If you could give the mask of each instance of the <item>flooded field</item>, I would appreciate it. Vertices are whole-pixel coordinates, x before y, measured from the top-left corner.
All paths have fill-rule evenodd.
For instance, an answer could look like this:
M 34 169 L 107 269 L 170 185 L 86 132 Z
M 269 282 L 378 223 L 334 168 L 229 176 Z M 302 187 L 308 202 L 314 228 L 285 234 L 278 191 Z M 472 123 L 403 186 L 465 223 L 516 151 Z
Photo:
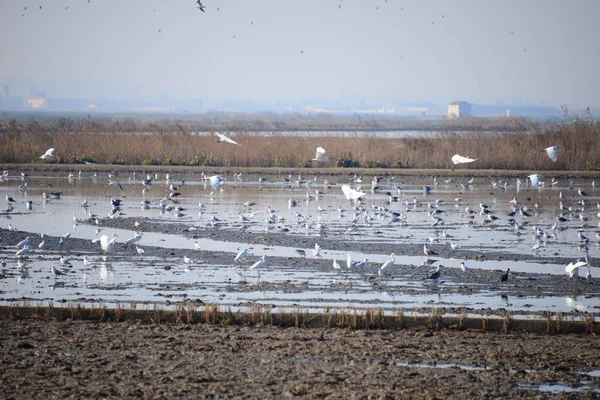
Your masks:
M 401 307 L 408 312 L 424 312 L 435 306 L 450 314 L 529 315 L 545 311 L 570 313 L 575 317 L 600 310 L 597 233 L 600 193 L 590 179 L 566 180 L 544 176 L 544 187 L 532 188 L 524 173 L 519 186 L 515 178 L 447 178 L 428 176 L 385 176 L 372 190 L 372 176 L 311 176 L 245 175 L 223 176 L 222 184 L 214 190 L 209 179 L 201 174 L 174 175 L 168 181 L 164 174 L 150 177 L 126 173 L 114 175 L 73 172 L 71 179 L 59 172 L 21 177 L 21 171 L 9 171 L 0 184 L 0 196 L 8 198 L 0 216 L 2 269 L 0 277 L 0 301 L 4 304 L 95 303 L 113 306 L 119 303 L 149 304 L 216 303 L 230 309 L 243 309 L 256 303 L 286 309 L 302 308 L 311 310 L 383 308 L 387 313 Z M 341 185 L 365 192 L 362 203 L 347 201 Z M 564 268 L 587 254 L 589 267 L 583 263 L 570 278 Z M 102 250 L 100 239 L 105 234 L 109 240 L 117 234 L 108 252 Z M 112 206 L 111 199 L 121 199 L 121 206 Z M 17 248 L 17 244 L 29 236 L 28 243 Z M 233 259 L 246 248 L 247 256 Z M 423 246 L 434 252 L 426 257 Z M 508 280 L 500 280 L 509 268 Z M 264 257 L 265 263 L 251 268 Z M 379 268 L 392 259 L 387 269 Z M 439 277 L 432 276 L 440 265 Z M 22 255 L 15 254 L 28 245 Z

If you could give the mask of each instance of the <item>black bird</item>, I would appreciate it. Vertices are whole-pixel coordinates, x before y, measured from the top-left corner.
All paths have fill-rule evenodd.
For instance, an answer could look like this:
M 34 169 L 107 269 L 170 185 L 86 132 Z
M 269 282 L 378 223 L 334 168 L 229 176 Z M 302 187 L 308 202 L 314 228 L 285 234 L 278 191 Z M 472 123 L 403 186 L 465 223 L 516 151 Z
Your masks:
M 507 273 L 502 274 L 501 278 L 501 282 L 505 282 L 508 281 L 509 274 L 510 270 L 510 268 L 508 268 L 506 272 Z
M 196 9 L 197 7 L 200 11 L 205 12 L 204 9 L 205 7 L 202 5 L 201 0 L 196 0 L 197 4 Z

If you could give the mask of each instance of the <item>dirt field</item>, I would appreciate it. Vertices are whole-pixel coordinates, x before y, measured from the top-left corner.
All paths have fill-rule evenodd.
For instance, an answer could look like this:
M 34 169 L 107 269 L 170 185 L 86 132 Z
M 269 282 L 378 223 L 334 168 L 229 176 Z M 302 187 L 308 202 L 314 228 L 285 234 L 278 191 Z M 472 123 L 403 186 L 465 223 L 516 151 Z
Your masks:
M 43 321 L 26 319 L 0 321 L 1 391 L 4 399 L 67 398 L 81 399 L 116 398 L 443 398 L 546 398 L 554 395 L 560 398 L 594 399 L 600 396 L 600 376 L 591 376 L 584 373 L 600 369 L 600 342 L 591 335 L 544 335 L 513 333 L 509 334 L 418 330 L 383 331 L 257 327 L 228 327 L 199 324 L 147 324 L 132 322 Z

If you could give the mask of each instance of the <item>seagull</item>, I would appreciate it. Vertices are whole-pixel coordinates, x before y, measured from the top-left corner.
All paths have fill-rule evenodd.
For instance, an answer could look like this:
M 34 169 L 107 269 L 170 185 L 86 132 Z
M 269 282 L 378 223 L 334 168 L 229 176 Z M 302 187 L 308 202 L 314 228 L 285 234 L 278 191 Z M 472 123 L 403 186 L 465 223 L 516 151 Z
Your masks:
M 25 245 L 24 247 L 17 251 L 15 255 L 18 257 L 22 256 L 28 253 L 30 249 L 31 249 L 29 245 Z
M 54 266 L 52 266 L 51 269 L 55 277 L 57 276 L 66 275 L 65 273 L 59 270 Z
M 558 161 L 557 160 L 557 153 L 558 147 L 556 146 L 552 146 L 542 150 L 545 151 L 550 159 L 554 162 Z
M 428 276 L 425 278 L 428 279 L 436 280 L 440 277 L 441 273 L 441 270 L 440 270 L 443 265 L 439 264 L 434 272 L 432 273 Z
M 464 262 L 465 261 L 461 262 L 460 267 L 462 271 L 466 273 L 466 272 L 470 271 L 469 270 L 465 264 Z
M 582 188 L 578 188 L 578 194 L 581 196 L 587 196 L 589 195 L 585 192 L 580 189 Z
M 124 189 L 120 182 L 114 181 L 110 181 L 109 184 L 110 185 L 116 186 L 117 187 L 122 191 L 124 191 Z
M 505 282 L 508 281 L 509 274 L 510 270 L 510 268 L 508 268 L 506 272 L 507 273 L 502 274 L 501 277 L 501 282 Z
M 468 163 L 476 161 L 478 159 L 475 159 L 467 157 L 460 156 L 459 154 L 455 154 L 451 159 L 454 164 L 456 165 L 462 163 Z
M 226 142 L 232 144 L 240 146 L 241 145 L 232 139 L 220 133 L 215 131 L 214 133 L 219 137 L 219 139 L 218 143 L 222 142 Z
M 316 155 L 314 159 L 312 159 L 312 161 L 321 162 L 325 162 L 329 161 L 329 159 L 326 155 L 326 151 L 325 149 L 321 147 L 317 147 L 316 151 Z
M 47 150 L 46 153 L 39 157 L 40 159 L 45 160 L 53 160 L 55 157 L 55 153 L 54 155 L 55 149 L 53 148 L 51 148 Z
M 299 255 L 305 258 L 306 258 L 306 251 L 303 249 L 296 249 L 295 252 Z
M 6 195 L 6 201 L 10 203 L 16 202 L 12 197 L 7 194 Z
M 428 248 L 426 244 L 424 244 L 424 246 L 423 250 L 425 255 L 428 256 L 434 255 L 438 255 L 437 253 L 432 250 L 433 249 Z
M 196 0 L 197 5 L 196 6 L 200 11 L 205 12 L 204 10 L 205 6 L 202 5 L 201 0 Z

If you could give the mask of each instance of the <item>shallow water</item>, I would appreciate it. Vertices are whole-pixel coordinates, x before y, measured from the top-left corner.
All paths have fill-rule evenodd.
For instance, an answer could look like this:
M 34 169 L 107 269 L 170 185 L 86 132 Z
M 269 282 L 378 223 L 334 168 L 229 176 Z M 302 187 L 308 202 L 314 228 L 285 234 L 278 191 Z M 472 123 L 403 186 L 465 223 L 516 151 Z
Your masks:
M 157 206 L 157 201 L 170 192 L 163 174 L 150 191 L 142 192 L 141 173 L 134 177 L 123 174 L 114 178 L 123 184 L 125 191 L 109 185 L 105 175 L 94 181 L 89 173 L 71 180 L 59 175 L 29 176 L 27 192 L 18 191 L 17 186 L 25 182 L 15 174 L 0 186 L 0 196 L 11 195 L 16 201 L 13 212 L 0 216 L 0 225 L 37 235 L 43 233 L 50 236 L 50 250 L 37 250 L 38 236 L 26 262 L 30 277 L 20 278 L 16 270 L 15 243 L 3 242 L 2 255 L 8 264 L 0 281 L 0 298 L 9 303 L 23 298 L 29 301 L 91 301 L 112 304 L 118 301 L 146 302 L 193 299 L 235 307 L 257 302 L 284 307 L 306 307 L 317 310 L 333 307 L 380 307 L 389 310 L 399 307 L 465 307 L 469 309 L 504 308 L 517 314 L 521 311 L 599 311 L 600 302 L 598 285 L 593 285 L 566 298 L 540 294 L 507 296 L 503 287 L 477 291 L 477 282 L 468 284 L 476 289 L 473 293 L 456 293 L 462 285 L 459 277 L 433 284 L 414 278 L 427 273 L 427 267 L 416 268 L 426 257 L 417 255 L 397 254 L 395 265 L 415 267 L 376 285 L 366 277 L 376 275 L 378 266 L 389 259 L 389 255 L 366 251 L 322 250 L 318 261 L 312 259 L 311 246 L 323 236 L 336 237 L 351 248 L 353 243 L 365 245 L 388 244 L 428 246 L 449 249 L 451 243 L 460 245 L 460 250 L 490 255 L 484 261 L 466 260 L 471 273 L 505 270 L 541 275 L 565 275 L 564 265 L 552 262 L 556 257 L 576 259 L 583 256 L 578 232 L 590 237 L 589 252 L 592 260 L 597 257 L 596 234 L 598 219 L 596 206 L 600 193 L 587 182 L 562 182 L 552 187 L 532 189 L 523 185 L 518 191 L 513 180 L 507 190 L 493 188 L 487 178 L 477 178 L 466 191 L 460 186 L 469 179 L 453 178 L 453 182 L 433 184 L 433 177 L 401 178 L 380 183 L 379 193 L 370 193 L 370 183 L 362 185 L 367 194 L 364 211 L 353 224 L 354 211 L 339 187 L 350 180 L 352 176 L 328 176 L 328 186 L 321 178 L 310 185 L 282 181 L 283 177 L 271 175 L 260 185 L 257 176 L 228 177 L 222 189 L 214 191 L 198 175 L 178 176 L 170 182 L 178 187 L 185 178 L 177 204 L 184 208 L 180 217 Z M 89 253 L 66 252 L 56 245 L 57 238 L 70 231 L 72 238 L 91 240 L 103 234 L 117 234 L 119 243 L 134 235 L 132 230 L 103 227 L 111 207 L 110 198 L 123 198 L 122 218 L 138 220 L 142 232 L 146 223 L 177 223 L 182 229 L 168 233 L 145 232 L 138 245 L 168 249 L 174 256 L 139 255 L 132 249 L 127 257 L 117 256 L 104 263 L 101 251 Z M 240 213 L 251 213 L 247 231 L 251 233 L 274 232 L 295 238 L 300 247 L 225 241 L 211 238 L 210 231 L 236 230 L 241 226 Z M 250 248 L 250 261 L 238 266 L 229 261 L 217 263 L 204 260 L 207 251 L 213 254 L 228 254 L 229 259 L 242 248 Z M 519 235 L 506 223 L 512 197 L 530 209 L 530 218 L 517 214 L 513 218 L 524 225 Z M 564 214 L 570 220 L 560 224 L 563 230 L 550 230 L 559 211 L 559 195 L 562 191 L 566 205 L 577 209 Z M 62 254 L 69 257 L 73 265 L 64 276 L 51 277 L 50 269 Z M 464 212 L 467 205 L 479 213 L 479 201 L 488 204 L 499 220 L 490 222 L 478 213 L 471 218 Z M 279 258 L 280 262 L 269 262 L 261 275 L 247 267 L 262 255 Z M 534 226 L 556 235 L 532 251 Z M 339 272 L 314 268 L 314 262 L 337 259 L 344 268 Z M 347 254 L 354 260 L 369 259 L 370 265 L 364 269 L 345 269 Z M 429 211 L 438 199 L 444 225 L 434 226 Z M 461 260 L 450 257 L 436 259 L 458 275 Z M 407 216 L 403 223 L 371 205 L 382 206 Z M 583 199 L 577 193 L 577 186 L 589 192 L 585 209 L 576 204 Z M 496 253 L 523 256 L 523 260 L 490 259 Z M 43 200 L 42 192 L 63 191 L 61 199 Z M 274 224 L 267 223 L 268 207 L 273 207 L 280 219 Z M 194 251 L 194 240 L 182 234 L 184 228 L 199 236 L 196 240 L 202 251 Z M 89 223 L 86 211 L 98 214 L 99 224 Z M 399 197 L 399 201 L 387 204 L 386 190 Z M 85 269 L 80 258 L 85 253 L 93 262 Z M 307 258 L 302 258 L 295 251 L 298 247 L 306 250 Z M 190 267 L 183 263 L 184 254 L 194 260 Z M 150 208 L 140 207 L 140 201 L 151 200 Z M 432 193 L 424 194 L 423 185 L 431 185 Z M 88 198 L 89 208 L 79 207 L 84 198 Z M 33 202 L 32 210 L 24 209 L 27 199 Z M 297 206 L 289 207 L 288 198 L 297 201 Z M 214 216 L 220 219 L 213 228 L 210 222 Z M 592 275 L 597 276 L 600 270 L 592 266 Z M 316 226 L 320 223 L 327 227 L 321 232 Z M 257 204 L 248 208 L 243 205 L 249 201 Z

